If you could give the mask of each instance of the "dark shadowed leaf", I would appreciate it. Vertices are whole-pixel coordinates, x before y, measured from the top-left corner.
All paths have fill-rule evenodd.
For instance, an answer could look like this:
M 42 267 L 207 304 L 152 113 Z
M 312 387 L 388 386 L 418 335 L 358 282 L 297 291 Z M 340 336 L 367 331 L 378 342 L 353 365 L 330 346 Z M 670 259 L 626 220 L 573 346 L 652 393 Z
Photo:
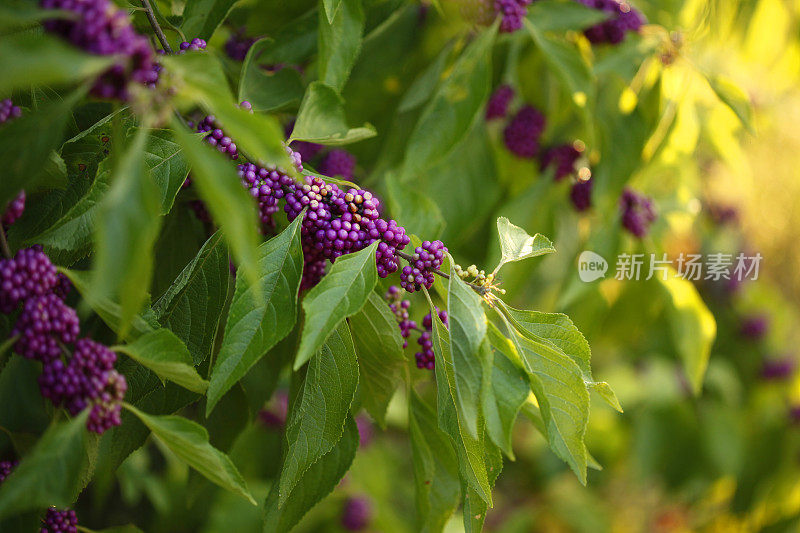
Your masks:
M 183 21 L 181 25 L 181 30 L 190 38 L 198 37 L 206 40 L 210 39 L 217 28 L 226 17 L 236 2 L 236 0 L 191 0 L 185 3 L 185 7 L 183 13 Z
M 265 37 L 255 42 L 249 50 L 242 66 L 242 73 L 239 84 L 238 97 L 240 101 L 248 100 L 256 111 L 271 111 L 294 105 L 299 105 L 303 95 L 304 89 L 302 78 L 299 72 L 293 68 L 279 68 L 270 72 L 265 70 L 263 56 L 268 56 L 270 51 L 278 45 L 275 39 Z
M 320 143 L 328 145 L 342 145 L 352 143 L 372 137 L 376 135 L 375 129 L 369 124 L 355 128 L 350 128 L 347 124 L 344 109 L 344 101 L 335 89 L 319 81 L 315 81 L 309 85 L 303 98 L 295 125 L 290 140 L 300 140 Z
M 168 213 L 172 207 L 176 196 L 180 190 L 188 174 L 189 169 L 188 164 L 182 155 L 180 147 L 168 130 L 151 130 L 144 151 L 144 164 L 149 169 L 151 178 L 156 184 L 159 190 L 161 198 L 161 210 L 162 214 Z

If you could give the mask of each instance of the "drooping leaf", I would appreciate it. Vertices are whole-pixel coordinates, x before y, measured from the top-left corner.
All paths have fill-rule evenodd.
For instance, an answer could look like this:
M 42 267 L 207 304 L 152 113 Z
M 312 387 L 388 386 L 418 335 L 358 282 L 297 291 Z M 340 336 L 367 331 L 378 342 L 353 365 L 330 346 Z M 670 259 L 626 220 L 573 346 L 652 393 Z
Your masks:
M 228 456 L 209 444 L 209 435 L 204 427 L 183 417 L 171 415 L 165 416 L 155 416 L 147 414 L 130 405 L 125 405 L 126 409 L 134 413 L 152 432 L 155 436 L 173 452 L 176 456 L 215 484 L 242 496 L 255 505 L 257 504 L 247 489 L 245 481 Z
M 483 299 L 466 285 L 451 267 L 448 289 L 447 311 L 448 315 L 457 407 L 460 421 L 473 439 L 478 439 L 478 421 L 480 417 L 480 407 L 485 401 L 491 385 L 491 351 L 482 347 L 487 332 L 487 321 L 482 306 Z
M 358 252 L 339 257 L 318 285 L 309 290 L 303 301 L 305 319 L 299 347 L 293 368 L 298 369 L 316 353 L 328 337 L 344 319 L 357 313 L 364 305 L 377 282 L 377 271 L 375 259 L 378 241 Z
M 146 130 L 140 129 L 114 171 L 111 187 L 99 206 L 96 228 L 96 246 L 92 287 L 97 299 L 104 298 L 117 300 L 120 304 L 119 337 L 125 337 L 131 322 L 147 299 L 153 271 L 153 250 L 161 225 L 161 210 L 158 189 L 144 168 L 143 155 L 147 134 Z
M 227 18 L 228 14 L 236 2 L 236 0 L 191 0 L 185 3 L 185 7 L 183 13 L 183 21 L 181 25 L 181 30 L 188 36 L 202 38 L 206 40 L 210 39 L 219 25 Z
M 190 390 L 201 394 L 205 392 L 208 384 L 197 372 L 192 364 L 192 358 L 189 351 L 180 339 L 168 329 L 162 328 L 142 336 L 132 343 L 114 347 L 115 351 L 124 353 L 139 363 L 153 371 L 163 380 L 169 380 Z
M 199 139 L 189 134 L 181 124 L 175 122 L 174 133 L 193 171 L 193 182 L 210 211 L 214 220 L 220 224 L 223 234 L 247 280 L 255 286 L 259 281 L 257 263 L 258 222 L 254 201 L 241 185 L 234 166 L 215 150 Z
M 359 441 L 358 429 L 352 417 L 348 416 L 345 422 L 343 434 L 334 447 L 308 468 L 295 485 L 290 498 L 280 507 L 277 485 L 273 485 L 265 504 L 264 524 L 263 533 L 277 533 L 288 531 L 318 502 L 334 489 L 350 467 L 355 456 Z
M 89 464 L 89 457 L 87 453 L 88 433 L 85 426 L 89 411 L 85 409 L 81 414 L 67 422 L 52 424 L 30 452 L 0 486 L 0 519 L 27 511 L 46 508 L 52 505 L 65 507 L 71 504 L 85 485 L 83 475 Z
M 319 143 L 329 145 L 340 145 L 349 144 L 375 136 L 377 131 L 370 124 L 366 124 L 362 127 L 350 128 L 347 123 L 344 110 L 344 101 L 334 88 L 316 80 L 309 85 L 303 98 L 294 128 L 291 135 L 291 140 L 299 140 Z
M 237 278 L 235 291 L 226 322 L 223 341 L 211 375 L 208 393 L 207 413 L 211 412 L 217 402 L 227 390 L 243 377 L 253 365 L 293 329 L 297 315 L 297 296 L 303 265 L 303 259 L 300 241 L 300 223 L 303 216 L 299 216 L 283 232 L 258 248 L 258 270 L 260 288 L 249 287 L 243 279 Z
M 352 334 L 359 366 L 360 399 L 365 408 L 380 426 L 385 426 L 385 416 L 388 405 L 400 381 L 400 371 L 404 364 L 403 342 L 396 318 L 389 308 L 387 303 L 377 293 L 371 292 L 362 309 L 348 320 Z
M 333 16 L 327 10 L 320 10 L 319 19 L 319 42 L 318 47 L 319 53 L 318 60 L 319 80 L 341 93 L 361 49 L 365 20 L 365 15 L 360 0 L 339 0 Z
M 738 86 L 730 80 L 720 75 L 707 75 L 706 78 L 710 86 L 720 100 L 736 114 L 743 126 L 752 134 L 756 133 L 753 124 L 753 110 L 751 101 L 747 94 Z
M 409 138 L 402 170 L 403 181 L 416 177 L 424 170 L 449 153 L 470 130 L 473 123 L 479 115 L 490 91 L 491 71 L 491 50 L 497 31 L 497 25 L 493 25 L 489 30 L 482 32 L 464 51 L 455 63 L 451 72 L 441 84 L 431 100 L 425 108 Z
M 451 439 L 457 454 L 460 476 L 485 502 L 491 505 L 491 490 L 484 461 L 484 448 L 482 440 L 483 424 L 479 428 L 480 439 L 471 437 L 460 415 L 456 390 L 456 380 L 453 370 L 453 357 L 451 352 L 450 333 L 441 321 L 426 290 L 424 291 L 428 300 L 433 324 L 432 336 L 435 359 L 438 425 Z
M 37 380 L 41 370 L 38 362 L 20 357 L 11 357 L 3 366 L 0 376 L 0 425 L 4 430 L 13 434 L 21 434 L 40 435 L 50 423 L 45 400 L 41 395 Z
M 227 250 L 223 242 L 221 232 L 216 232 L 206 242 L 192 261 L 188 263 L 172 284 L 152 307 L 158 322 L 172 330 L 179 338 L 185 342 L 192 356 L 193 364 L 199 364 L 210 356 L 224 305 L 230 279 Z
M 320 11 L 324 11 L 326 18 L 328 22 L 333 22 L 334 19 L 338 11 L 344 0 L 323 0 L 323 5 L 324 9 Z
M 497 225 L 501 248 L 502 257 L 498 265 L 494 270 L 495 274 L 504 264 L 550 253 L 554 253 L 555 249 L 549 239 L 538 233 L 533 236 L 531 236 L 522 228 L 513 224 L 505 217 L 499 217 L 497 220 Z
M 319 352 L 309 363 L 302 381 L 291 404 L 286 427 L 286 441 L 287 445 L 279 482 L 278 507 L 284 507 L 296 485 L 306 471 L 332 449 L 340 439 L 358 383 L 358 365 L 350 331 L 346 323 L 341 323 L 331 334 Z
M 465 533 L 481 533 L 484 524 L 489 506 L 479 496 L 471 487 L 466 484 L 462 481 L 462 492 L 464 499 L 462 513 Z M 490 486 L 493 487 L 502 470 L 503 464 L 502 455 L 499 448 L 487 442 L 486 446 L 485 461 L 489 479 Z
M 430 63 L 414 82 L 413 82 L 404 95 L 398 106 L 398 113 L 401 113 L 413 110 L 425 103 L 431 97 L 440 81 L 441 75 L 450 56 L 453 48 L 451 42 L 439 52 L 439 53 L 434 61 Z
M 43 34 L 18 33 L 18 34 L 3 36 L 0 42 L 0 70 L 3 74 L 0 84 L 0 94 L 7 94 L 17 90 L 24 90 L 37 86 L 59 86 L 89 78 L 101 72 L 111 64 L 113 59 L 107 56 L 91 55 L 83 52 L 58 38 Z
M 145 165 L 149 171 L 152 179 L 157 185 L 161 198 L 161 213 L 166 214 L 171 210 L 177 194 L 180 190 L 188 174 L 189 168 L 187 163 L 181 152 L 180 146 L 175 142 L 171 133 L 167 130 L 151 130 L 147 138 L 147 142 L 144 149 L 143 160 Z
M 38 188 L 66 185 L 66 173 L 62 177 L 56 172 L 52 172 L 52 167 L 42 163 L 50 160 L 50 153 L 63 142 L 62 137 L 71 109 L 85 91 L 75 91 L 64 100 L 51 102 L 34 111 L 28 112 L 0 128 L 0 164 L 3 170 L 3 178 L 0 182 L 0 205 L 5 205 L 23 189 L 29 192 Z M 3 79 L 8 77 L 4 72 Z M 0 49 L 5 50 L 1 45 Z
M 686 374 L 695 394 L 700 394 L 712 346 L 716 337 L 716 320 L 703 301 L 696 288 L 689 280 L 680 277 L 671 269 L 666 281 L 659 276 L 658 278 L 666 297 L 668 306 L 667 310 L 673 342 L 682 361 Z
M 270 51 L 278 45 L 276 39 L 265 37 L 255 42 L 248 51 L 242 66 L 242 73 L 239 84 L 238 97 L 240 101 L 249 101 L 255 111 L 271 111 L 294 105 L 299 105 L 303 95 L 304 88 L 302 78 L 299 72 L 293 68 L 279 68 L 270 72 L 265 70 L 263 56 L 268 56 Z
M 528 6 L 528 17 L 541 32 L 551 32 L 579 31 L 609 19 L 609 13 L 599 9 L 592 8 L 577 2 L 562 2 L 554 0 L 539 0 Z

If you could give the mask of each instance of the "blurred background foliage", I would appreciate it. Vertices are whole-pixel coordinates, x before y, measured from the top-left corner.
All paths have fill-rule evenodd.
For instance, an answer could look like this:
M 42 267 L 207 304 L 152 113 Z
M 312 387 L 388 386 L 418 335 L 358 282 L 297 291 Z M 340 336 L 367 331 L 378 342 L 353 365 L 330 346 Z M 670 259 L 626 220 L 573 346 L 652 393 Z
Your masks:
M 559 252 L 532 265 L 507 265 L 503 280 L 512 304 L 569 314 L 593 346 L 593 375 L 613 386 L 625 411 L 620 416 L 595 396 L 587 436 L 588 449 L 603 469 L 590 471 L 586 488 L 549 449 L 531 422 L 521 421 L 514 435 L 515 462 L 506 462 L 485 527 L 495 532 L 564 531 L 796 531 L 800 526 L 800 411 L 800 376 L 793 371 L 781 379 L 765 378 L 764 363 L 793 360 L 798 342 L 800 185 L 800 0 L 672 0 L 631 2 L 647 16 L 648 24 L 617 47 L 591 46 L 580 32 L 564 28 L 554 37 L 532 5 L 530 19 L 568 52 L 556 66 L 525 30 L 499 37 L 492 53 L 491 80 L 465 80 L 472 90 L 489 92 L 500 83 L 511 83 L 518 92 L 512 107 L 529 102 L 546 113 L 545 146 L 581 140 L 596 183 L 592 209 L 583 215 L 573 211 L 566 182 L 556 182 L 534 162 L 513 157 L 502 144 L 502 124 L 477 121 L 451 151 L 423 171 L 402 169 L 407 142 L 433 88 L 451 78 L 454 60 L 466 45 L 469 28 L 456 1 L 442 0 L 440 5 L 374 0 L 368 4 L 364 45 L 343 94 L 349 124 L 373 123 L 380 135 L 348 147 L 358 157 L 357 181 L 387 197 L 394 216 L 416 234 L 444 240 L 458 262 L 491 268 L 498 256 L 493 219 L 502 214 L 527 230 L 550 236 Z M 80 509 L 80 515 L 117 523 L 106 497 L 153 517 L 147 531 L 260 531 L 260 510 L 205 483 L 153 442 L 127 459 L 117 474 L 119 493 L 104 490 L 113 482 L 99 473 L 91 509 Z M 370 422 L 362 419 L 362 444 L 353 467 L 339 487 L 303 520 L 298 531 L 342 531 L 338 520 L 349 497 L 368 498 L 374 519 L 368 531 L 413 532 L 414 492 L 404 394 L 398 393 L 390 407 L 388 430 L 367 432 Z M 617 253 L 762 253 L 760 279 L 740 284 L 697 282 L 696 287 L 668 287 L 655 280 L 579 282 L 576 256 L 587 248 L 603 255 L 612 265 Z M 316 37 L 314 1 L 245 0 L 236 4 L 225 27 L 216 33 L 209 46 L 222 47 L 229 35 L 244 26 L 248 35 L 270 36 L 279 44 L 273 57 L 296 65 L 312 54 Z M 281 457 L 281 394 L 226 447 L 258 499 L 265 498 Z M 654 198 L 659 217 L 647 238 L 641 241 L 620 230 L 618 197 L 626 184 Z M 769 326 L 760 338 L 743 335 L 743 323 L 760 318 Z M 182 2 L 158 1 L 165 15 L 182 13 Z M 687 308 L 674 305 L 679 293 L 693 301 Z M 462 531 L 459 514 L 445 531 Z M 288 99 L 287 121 L 300 102 Z

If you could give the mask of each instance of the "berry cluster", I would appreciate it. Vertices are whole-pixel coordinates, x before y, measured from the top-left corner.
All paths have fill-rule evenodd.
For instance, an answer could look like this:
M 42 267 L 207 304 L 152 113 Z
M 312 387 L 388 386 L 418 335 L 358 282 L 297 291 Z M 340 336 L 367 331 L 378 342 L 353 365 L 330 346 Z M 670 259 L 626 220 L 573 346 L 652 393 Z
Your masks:
M 232 59 L 238 61 L 243 61 L 245 58 L 251 46 L 255 43 L 256 38 L 246 37 L 244 33 L 244 29 L 240 28 L 235 32 L 231 34 L 225 44 L 225 53 Z
M 180 43 L 178 55 L 188 51 L 198 51 L 205 50 L 207 46 L 207 42 L 203 39 L 199 38 L 195 38 L 190 41 Z
M 647 233 L 651 223 L 655 221 L 656 215 L 654 207 L 651 199 L 626 188 L 623 192 L 620 202 L 620 207 L 622 211 L 622 224 L 633 235 L 640 238 L 644 237 Z
M 43 521 L 43 526 L 39 533 L 78 533 L 77 527 L 78 523 L 76 514 L 74 510 L 66 510 L 60 511 L 53 507 L 48 509 L 45 519 Z
M 618 44 L 624 40 L 625 34 L 629 31 L 638 31 L 644 23 L 644 17 L 626 1 L 622 0 L 577 0 L 581 3 L 589 7 L 604 11 L 611 14 L 610 18 L 585 30 L 584 33 L 590 42 L 597 44 L 602 43 Z
M 542 156 L 540 162 L 540 166 L 543 171 L 551 165 L 555 167 L 554 180 L 559 181 L 568 176 L 575 174 L 576 170 L 575 166 L 582 154 L 581 145 L 576 142 L 571 144 L 563 144 L 547 149 Z
M 435 356 L 432 343 L 432 318 L 429 312 L 423 319 L 422 323 L 425 330 L 420 336 L 417 341 L 421 348 L 420 352 L 415 353 L 416 364 L 418 368 L 432 370 L 435 365 Z M 446 311 L 437 309 L 438 316 L 446 327 L 448 324 L 448 316 Z
M 397 286 L 391 285 L 385 295 L 385 299 L 389 301 L 389 306 L 397 319 L 399 328 L 404 341 L 403 348 L 408 346 L 407 338 L 409 337 L 412 330 L 417 329 L 416 321 L 410 320 L 408 310 L 410 306 L 410 301 L 402 298 L 400 289 Z
M 129 99 L 128 85 L 131 81 L 143 84 L 155 83 L 157 74 L 153 69 L 153 51 L 146 37 L 136 33 L 126 13 L 114 6 L 110 0 L 41 0 L 41 8 L 68 11 L 74 14 L 72 17 L 49 19 L 44 22 L 45 29 L 61 36 L 78 47 L 92 54 L 118 57 L 113 65 L 99 76 L 92 87 L 92 94 L 102 98 L 113 98 L 125 101 Z
M 580 212 L 588 210 L 591 206 L 591 196 L 593 185 L 593 179 L 579 180 L 573 184 L 570 193 L 570 199 L 575 209 Z
M 227 136 L 218 123 L 214 115 L 208 115 L 201 120 L 197 125 L 196 130 L 201 133 L 209 133 L 203 139 L 211 145 L 216 147 L 221 153 L 226 154 L 233 160 L 238 159 L 239 155 L 238 148 L 231 138 Z M 252 112 L 252 105 L 247 100 L 240 102 L 239 106 L 244 109 Z
M 325 155 L 320 165 L 319 169 L 321 173 L 327 176 L 337 176 L 348 180 L 353 179 L 356 162 L 356 158 L 346 150 L 340 149 L 333 149 Z
M 22 216 L 25 208 L 26 196 L 24 189 L 11 201 L 8 204 L 5 211 L 0 219 L 0 223 L 4 226 L 7 227 L 11 225 Z
M 420 290 L 423 285 L 427 290 L 431 287 L 434 281 L 434 270 L 438 270 L 441 266 L 447 249 L 441 241 L 438 240 L 434 241 L 425 241 L 415 249 L 412 259 L 411 265 L 405 266 L 402 270 L 400 284 L 406 291 L 412 293 Z
M 372 506 L 369 500 L 364 497 L 350 497 L 345 501 L 341 519 L 341 524 L 344 529 L 348 531 L 363 531 L 369 524 L 372 517 Z
M 64 406 L 73 416 L 91 406 L 87 428 L 99 434 L 120 423 L 121 402 L 127 389 L 125 378 L 113 369 L 117 355 L 103 345 L 86 338 L 78 340 L 80 325 L 76 312 L 63 302 L 71 286 L 65 276 L 58 274 L 55 267 L 39 247 L 19 250 L 13 258 L 0 260 L 0 311 L 7 314 L 15 312 L 22 305 L 11 333 L 12 338 L 17 338 L 13 349 L 24 357 L 42 362 L 42 372 L 38 378 L 41 394 L 57 406 Z M 67 346 L 74 343 L 74 349 L 66 364 L 62 358 Z
M 740 327 L 740 332 L 743 337 L 754 341 L 762 339 L 766 334 L 769 328 L 769 320 L 767 316 L 760 314 L 746 317 L 742 320 Z
M 20 116 L 21 114 L 21 108 L 13 104 L 12 99 L 5 99 L 0 101 L 0 124 L 2 124 Z
M 518 156 L 524 158 L 534 158 L 539 151 L 540 147 L 539 140 L 545 128 L 546 121 L 542 112 L 530 105 L 524 105 L 517 113 L 504 130 L 504 139 L 506 147 L 513 153 Z
M 11 473 L 18 464 L 18 461 L 14 460 L 8 461 L 10 460 L 0 461 L 0 483 L 2 483 Z
M 489 120 L 501 118 L 505 118 L 507 114 L 509 105 L 511 102 L 515 94 L 514 89 L 509 85 L 505 84 L 499 86 L 492 94 L 487 104 L 485 114 L 485 118 Z
M 797 363 L 795 359 L 791 357 L 784 357 L 782 358 L 776 358 L 766 359 L 763 363 L 761 375 L 766 380 L 777 380 L 786 379 L 792 376 L 796 369 Z
M 511 33 L 521 28 L 527 12 L 527 7 L 533 0 L 494 0 L 494 9 L 497 16 L 501 17 L 500 31 L 506 33 Z

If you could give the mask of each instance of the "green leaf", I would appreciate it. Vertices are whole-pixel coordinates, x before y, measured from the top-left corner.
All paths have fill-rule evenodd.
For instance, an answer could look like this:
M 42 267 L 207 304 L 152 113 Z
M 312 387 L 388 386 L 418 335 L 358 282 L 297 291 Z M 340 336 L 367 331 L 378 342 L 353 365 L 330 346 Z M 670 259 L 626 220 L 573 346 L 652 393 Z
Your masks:
M 440 81 L 442 74 L 453 49 L 452 43 L 448 43 L 439 53 L 434 61 L 430 63 L 414 81 L 405 93 L 398 106 L 397 112 L 402 113 L 416 109 L 427 101 L 434 92 Z
M 258 220 L 253 199 L 242 186 L 234 166 L 218 152 L 204 142 L 188 133 L 183 126 L 176 121 L 174 130 L 176 138 L 183 149 L 185 156 L 193 171 L 193 182 L 209 209 L 213 217 L 221 226 L 223 234 L 230 246 L 236 261 L 251 284 L 256 285 L 259 281 L 257 262 Z
M 40 435 L 45 429 L 50 421 L 50 417 L 47 411 L 48 406 L 41 394 L 37 381 L 41 371 L 41 365 L 37 362 L 20 357 L 11 357 L 0 372 L 0 427 L 7 432 L 14 434 L 21 434 Z
M 437 203 L 429 196 L 425 194 L 415 186 L 402 183 L 393 175 L 389 175 L 385 181 L 388 191 L 390 209 L 399 220 L 403 220 L 408 233 L 428 236 L 434 239 L 440 235 L 445 225 L 445 221 Z
M 208 384 L 197 372 L 192 365 L 192 358 L 184 343 L 170 330 L 162 328 L 142 336 L 132 343 L 114 347 L 115 351 L 124 353 L 139 363 L 153 371 L 163 380 L 169 380 L 187 389 L 201 394 L 205 392 Z
M 456 509 L 460 498 L 460 486 L 458 474 L 458 460 L 449 437 L 437 425 L 436 414 L 413 390 L 409 402 L 409 430 L 413 457 L 416 504 L 418 520 L 417 530 L 425 532 L 440 532 Z
M 241 277 L 237 277 L 235 292 L 229 310 L 222 345 L 211 375 L 208 393 L 207 413 L 211 412 L 222 395 L 244 376 L 253 365 L 292 330 L 296 321 L 297 311 L 297 297 L 303 265 L 303 258 L 300 240 L 300 232 L 302 216 L 298 216 L 288 228 L 258 248 L 258 263 L 259 287 L 248 286 Z
M 297 482 L 291 494 L 291 498 L 279 507 L 278 484 L 273 485 L 265 504 L 264 525 L 263 532 L 268 533 L 280 533 L 288 531 L 318 502 L 334 489 L 350 467 L 355 456 L 359 441 L 358 429 L 352 417 L 348 416 L 345 422 L 343 434 L 334 447 L 310 467 Z
M 91 285 L 89 273 L 75 270 L 58 269 L 67 276 L 86 302 L 111 330 L 123 339 L 133 340 L 158 328 L 158 324 L 154 317 L 149 311 L 133 317 L 130 327 L 125 335 L 120 335 L 121 330 L 120 326 L 121 308 L 119 304 L 107 298 L 97 297 L 95 291 L 91 289 Z
M 237 0 L 190 0 L 185 3 L 181 28 L 182 32 L 191 38 L 197 37 L 209 40 L 217 28 L 227 17 Z
M 304 90 L 302 78 L 299 72 L 293 68 L 282 68 L 272 72 L 264 70 L 264 57 L 279 44 L 274 39 L 266 37 L 255 42 L 248 51 L 242 66 L 242 72 L 239 84 L 238 97 L 240 101 L 248 100 L 255 111 L 272 111 L 299 104 L 302 98 Z
M 185 54 L 164 57 L 166 67 L 172 69 L 183 82 L 178 93 L 179 97 L 186 98 L 209 109 L 228 136 L 234 140 L 238 148 L 250 159 L 263 165 L 273 165 L 281 167 L 285 172 L 292 174 L 296 172 L 290 158 L 285 149 L 283 131 L 277 119 L 273 116 L 252 113 L 242 108 L 235 102 L 227 84 L 226 78 L 219 61 L 210 54 Z
M 369 124 L 356 128 L 350 128 L 347 124 L 344 108 L 344 101 L 335 89 L 319 81 L 315 81 L 309 85 L 301 103 L 297 118 L 290 140 L 299 140 L 319 143 L 329 145 L 343 145 L 352 143 L 372 137 L 376 135 L 374 127 Z
M 556 251 L 550 240 L 538 233 L 533 236 L 531 236 L 522 228 L 513 224 L 505 217 L 499 217 L 497 220 L 497 226 L 501 249 L 502 256 L 500 261 L 493 273 L 497 273 L 502 266 L 509 262 L 519 261 L 524 259 L 538 256 Z
M 227 251 L 220 232 L 216 232 L 206 242 L 194 258 L 185 267 L 168 289 L 153 306 L 153 310 L 159 323 L 171 329 L 179 338 L 185 342 L 192 356 L 193 364 L 198 365 L 210 356 L 227 294 L 230 277 Z
M 22 188 L 29 192 L 38 187 L 65 186 L 67 181 L 52 171 L 52 166 L 42 163 L 50 160 L 52 150 L 58 148 L 63 140 L 62 136 L 69 118 L 71 109 L 83 95 L 83 91 L 76 91 L 65 99 L 45 104 L 35 111 L 28 112 L 0 128 L 0 165 L 3 170 L 3 178 L 0 182 L 0 205 L 4 205 L 18 194 Z M 3 73 L 3 79 L 7 79 L 7 74 Z M 56 182 L 51 181 L 53 177 L 57 178 Z
M 28 89 L 35 86 L 58 86 L 89 78 L 101 72 L 112 64 L 114 58 L 88 54 L 81 51 L 58 38 L 43 34 L 18 33 L 0 38 L 0 72 L 4 73 L 0 81 L 0 94 L 8 94 L 14 91 Z M 44 128 L 40 133 L 45 133 Z
M 478 420 L 480 416 L 480 407 L 485 401 L 489 390 L 492 370 L 491 351 L 482 347 L 486 335 L 487 327 L 486 317 L 482 307 L 482 300 L 456 273 L 451 266 L 448 288 L 447 309 L 448 313 L 452 359 L 455 381 L 456 403 L 460 420 L 473 439 L 478 439 Z
M 693 391 L 696 395 L 700 393 L 712 346 L 716 337 L 716 322 L 714 316 L 706 306 L 694 285 L 689 281 L 679 276 L 671 269 L 666 281 L 659 276 L 658 278 L 667 298 L 667 313 L 673 342 L 680 357 Z
M 592 382 L 587 384 L 588 388 L 594 391 L 603 398 L 606 403 L 620 413 L 624 412 L 622 407 L 616 395 L 607 382 Z
M 100 204 L 96 228 L 96 248 L 92 286 L 97 298 L 117 299 L 120 303 L 119 336 L 125 337 L 131 322 L 147 300 L 153 272 L 153 251 L 162 222 L 158 189 L 145 170 L 143 163 L 143 152 L 148 132 L 141 128 L 115 169 L 111 188 Z
M 27 511 L 42 509 L 52 506 L 65 507 L 73 503 L 85 484 L 84 474 L 89 464 L 87 449 L 88 434 L 85 425 L 89 413 L 88 409 L 68 422 L 52 424 L 30 452 L 8 478 L 0 486 L 0 519 Z
M 338 11 L 344 0 L 323 0 L 323 5 L 325 14 L 328 22 L 332 23 Z
M 173 140 L 173 136 L 169 130 L 150 130 L 144 150 L 143 161 L 150 173 L 152 179 L 159 188 L 161 199 L 161 213 L 166 214 L 171 210 L 178 192 L 180 191 L 189 171 L 189 167 L 181 152 L 179 144 Z
M 472 488 L 465 484 L 462 479 L 462 492 L 464 495 L 464 502 L 462 512 L 465 533 L 481 533 L 488 509 L 488 505 L 479 496 Z M 489 444 L 486 449 L 485 458 L 490 485 L 493 487 L 502 470 L 503 465 L 502 456 L 500 449 Z
M 497 329 L 494 325 L 490 323 L 488 339 L 493 353 L 493 364 L 491 388 L 483 405 L 483 411 L 486 422 L 486 430 L 489 437 L 509 458 L 514 459 L 512 444 L 512 432 L 515 420 L 522 406 L 525 402 L 530 392 L 530 386 L 525 372 L 514 363 L 514 347 Z
M 365 22 L 365 15 L 360 0 L 339 0 L 333 16 L 327 9 L 320 11 L 319 17 L 318 72 L 319 80 L 341 93 L 361 49 Z
M 306 471 L 332 449 L 341 438 L 344 424 L 358 384 L 358 368 L 352 339 L 347 323 L 342 323 L 332 333 L 319 352 L 309 363 L 302 381 L 291 404 L 286 427 L 286 441 L 287 445 L 278 487 L 278 507 L 283 507 L 293 493 L 293 489 Z
M 705 75 L 708 83 L 719 99 L 734 112 L 748 132 L 755 135 L 755 130 L 753 126 L 753 109 L 750 99 L 744 90 L 729 79 L 719 75 L 712 75 Z
M 403 165 L 403 181 L 418 177 L 425 169 L 447 155 L 464 137 L 470 130 L 472 125 L 479 116 L 490 91 L 491 73 L 491 51 L 497 32 L 497 24 L 482 32 L 465 50 L 455 63 L 450 73 L 441 84 L 433 97 L 424 110 L 409 138 Z
M 569 357 L 556 347 L 548 343 L 534 341 L 516 331 L 511 325 L 507 323 L 511 340 L 524 365 L 532 389 L 540 407 L 546 434 L 551 449 L 569 465 L 582 483 L 586 484 L 586 469 L 587 463 L 584 440 L 585 431 L 588 422 L 589 396 L 580 367 Z M 504 319 L 508 313 L 501 304 L 500 309 L 505 312 Z
M 439 318 L 427 290 L 424 290 L 428 300 L 433 324 L 432 336 L 435 359 L 438 423 L 440 428 L 449 435 L 457 452 L 460 476 L 487 504 L 492 505 L 491 490 L 484 461 L 484 446 L 482 440 L 483 424 L 479 429 L 480 439 L 471 437 L 459 413 L 456 386 L 456 380 L 453 370 L 453 357 L 451 352 L 450 333 Z
M 303 301 L 305 319 L 299 347 L 293 368 L 298 369 L 316 353 L 328 337 L 344 319 L 353 315 L 361 310 L 377 282 L 377 270 L 375 260 L 376 242 L 360 251 L 339 257 L 318 285 L 309 290 Z
M 49 9 L 42 9 L 31 3 L 24 0 L 8 0 L 2 5 L 0 5 L 0 32 L 7 33 L 13 33 L 8 30 L 18 30 L 27 28 L 38 25 L 43 20 L 53 18 L 59 12 Z
M 589 66 L 575 46 L 566 42 L 552 38 L 543 34 L 542 30 L 530 18 L 525 20 L 525 26 L 539 49 L 548 65 L 559 78 L 571 96 L 574 103 L 580 108 L 585 108 L 587 103 L 594 97 L 594 80 Z
M 388 405 L 400 381 L 400 372 L 404 364 L 403 342 L 395 315 L 391 312 L 386 301 L 375 292 L 371 292 L 361 311 L 350 317 L 349 322 L 358 359 L 360 374 L 360 398 L 364 407 L 381 427 L 385 427 L 385 416 Z
M 209 435 L 205 428 L 194 422 L 182 417 L 173 415 L 163 416 L 155 416 L 147 414 L 126 403 L 125 408 L 132 412 L 151 430 L 153 434 L 179 458 L 214 483 L 232 492 L 242 496 L 255 505 L 257 504 L 247 489 L 245 481 L 228 456 L 209 444 Z
M 550 31 L 555 32 L 579 31 L 609 19 L 609 13 L 583 5 L 577 2 L 565 2 L 553 0 L 539 0 L 528 6 L 527 18 L 542 32 Z

